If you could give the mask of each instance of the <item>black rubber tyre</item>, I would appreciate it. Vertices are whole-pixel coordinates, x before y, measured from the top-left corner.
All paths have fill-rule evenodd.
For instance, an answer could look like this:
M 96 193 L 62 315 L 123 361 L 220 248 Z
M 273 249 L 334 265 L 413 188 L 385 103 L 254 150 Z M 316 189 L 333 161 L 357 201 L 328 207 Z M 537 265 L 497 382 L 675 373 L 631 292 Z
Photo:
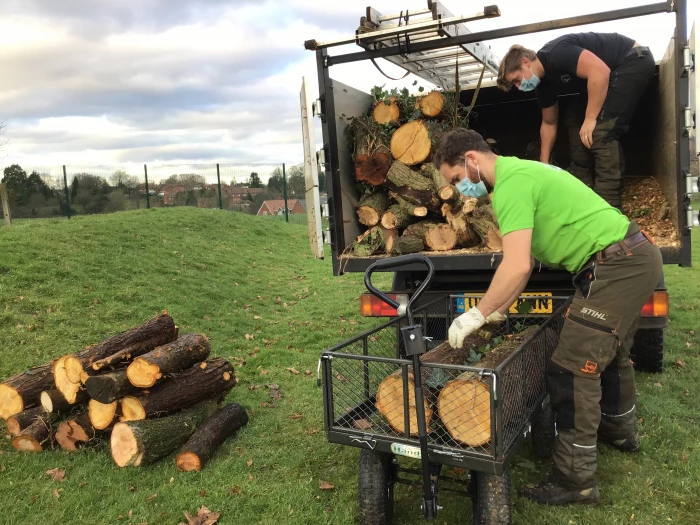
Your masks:
M 510 479 L 509 471 L 505 470 L 502 475 L 495 475 L 472 471 L 472 486 L 473 520 L 474 525 L 511 525 L 511 512 Z
M 663 372 L 664 349 L 664 335 L 665 329 L 661 328 L 653 328 L 649 329 L 639 329 L 635 335 L 634 342 L 630 354 L 635 370 L 642 372 L 653 373 L 659 373 Z
M 369 450 L 362 450 L 360 454 L 358 484 L 358 490 L 360 521 L 361 525 L 390 525 L 393 518 L 393 495 L 394 481 L 392 461 L 392 455 L 380 453 Z
M 531 434 L 534 454 L 540 458 L 550 458 L 552 454 L 555 435 L 555 424 L 553 411 L 550 402 L 549 396 L 547 396 L 540 407 L 534 412 L 531 424 Z

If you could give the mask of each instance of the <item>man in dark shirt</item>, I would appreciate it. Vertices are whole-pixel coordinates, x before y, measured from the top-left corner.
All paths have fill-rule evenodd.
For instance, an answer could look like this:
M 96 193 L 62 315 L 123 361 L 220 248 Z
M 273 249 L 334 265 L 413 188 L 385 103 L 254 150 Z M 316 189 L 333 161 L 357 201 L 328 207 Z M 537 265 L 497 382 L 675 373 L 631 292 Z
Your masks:
M 568 106 L 564 120 L 569 130 L 571 161 L 570 171 L 614 207 L 621 208 L 622 178 L 624 159 L 619 141 L 620 136 L 626 132 L 637 104 L 655 72 L 655 61 L 649 49 L 641 46 L 632 39 L 616 33 L 581 33 L 561 36 L 548 43 L 537 53 L 518 45 L 512 46 L 501 62 L 498 79 L 498 86 L 507 91 L 514 86 L 523 91 L 535 90 L 542 112 L 540 161 L 548 163 L 556 137 L 559 112 L 557 98 L 565 89 L 570 93 L 570 86 L 581 95 Z

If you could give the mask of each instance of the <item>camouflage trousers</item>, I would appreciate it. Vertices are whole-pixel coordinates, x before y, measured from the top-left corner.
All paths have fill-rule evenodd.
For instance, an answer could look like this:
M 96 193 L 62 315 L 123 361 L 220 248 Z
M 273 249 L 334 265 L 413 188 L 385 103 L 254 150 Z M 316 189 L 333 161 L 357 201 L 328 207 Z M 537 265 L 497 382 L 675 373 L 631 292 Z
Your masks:
M 635 405 L 635 385 L 634 372 L 630 358 L 630 350 L 638 324 L 641 310 L 662 277 L 662 260 L 659 248 L 652 242 L 645 239 L 608 257 L 594 256 L 574 278 L 576 292 L 565 320 L 559 342 L 547 370 L 547 385 L 555 416 L 557 434 L 553 454 L 553 474 L 558 483 L 573 490 L 589 488 L 596 485 L 597 441 L 598 434 L 610 441 L 634 437 Z M 626 236 L 638 233 L 640 228 L 632 222 Z
M 637 47 L 633 49 L 620 66 L 610 73 L 608 92 L 592 137 L 592 146 L 589 150 L 581 141 L 579 132 L 584 120 L 588 99 L 585 93 L 570 103 L 564 114 L 564 122 L 568 129 L 570 146 L 571 164 L 568 171 L 581 180 L 609 203 L 617 208 L 621 208 L 622 186 L 622 177 L 624 173 L 624 156 L 619 140 L 629 129 L 629 124 L 638 103 L 655 72 L 654 58 L 648 48 Z

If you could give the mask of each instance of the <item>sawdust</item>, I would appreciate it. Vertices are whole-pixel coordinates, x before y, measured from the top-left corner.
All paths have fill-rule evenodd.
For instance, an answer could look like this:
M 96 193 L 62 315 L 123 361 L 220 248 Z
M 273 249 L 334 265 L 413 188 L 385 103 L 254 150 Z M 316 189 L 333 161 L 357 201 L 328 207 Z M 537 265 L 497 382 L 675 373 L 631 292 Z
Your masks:
M 645 231 L 652 236 L 659 246 L 679 246 L 679 236 L 672 222 L 671 209 L 659 183 L 654 177 L 636 177 L 625 179 L 623 194 L 623 211 L 629 218 L 633 220 Z

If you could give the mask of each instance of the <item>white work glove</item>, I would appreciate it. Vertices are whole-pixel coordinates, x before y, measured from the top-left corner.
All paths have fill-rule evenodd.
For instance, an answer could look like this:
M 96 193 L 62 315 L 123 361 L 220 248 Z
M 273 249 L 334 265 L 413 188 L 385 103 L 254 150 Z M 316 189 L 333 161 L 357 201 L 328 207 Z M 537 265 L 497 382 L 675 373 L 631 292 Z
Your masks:
M 469 311 L 461 315 L 454 320 L 449 328 L 448 335 L 449 343 L 452 348 L 461 348 L 465 338 L 477 330 L 486 323 L 486 319 L 476 307 L 472 307 Z
M 508 317 L 504 314 L 499 313 L 498 311 L 494 311 L 493 313 L 486 317 L 486 324 L 498 324 L 506 320 L 507 318 Z

